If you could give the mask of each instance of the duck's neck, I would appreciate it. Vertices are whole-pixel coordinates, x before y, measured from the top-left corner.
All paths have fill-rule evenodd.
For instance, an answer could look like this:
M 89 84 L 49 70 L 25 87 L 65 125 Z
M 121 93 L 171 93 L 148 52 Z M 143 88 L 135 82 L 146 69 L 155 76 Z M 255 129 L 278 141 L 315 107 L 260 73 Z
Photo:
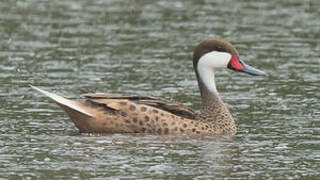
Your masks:
M 200 90 L 202 101 L 202 106 L 201 110 L 200 119 L 202 121 L 208 122 L 209 123 L 216 128 L 223 131 L 224 134 L 235 134 L 236 132 L 236 125 L 234 120 L 231 114 L 226 106 L 220 97 L 216 88 L 214 72 L 210 71 L 212 72 L 209 77 L 208 74 L 205 77 L 198 74 L 197 75 Z
M 206 78 L 199 76 L 201 77 L 198 77 L 199 88 L 200 90 L 202 101 L 202 108 L 209 106 L 224 106 L 223 102 L 222 101 L 216 88 L 215 79 L 214 73 L 210 73 L 210 75 L 205 77 Z

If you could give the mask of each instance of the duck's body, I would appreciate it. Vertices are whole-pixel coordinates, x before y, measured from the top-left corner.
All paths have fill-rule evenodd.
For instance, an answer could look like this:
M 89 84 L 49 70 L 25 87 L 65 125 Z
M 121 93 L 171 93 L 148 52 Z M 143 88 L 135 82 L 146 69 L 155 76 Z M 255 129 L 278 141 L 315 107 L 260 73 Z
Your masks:
M 214 72 L 218 69 L 227 67 L 234 70 L 248 73 L 254 75 L 265 75 L 262 71 L 256 70 L 240 61 L 236 50 L 230 43 L 220 40 L 209 39 L 199 44 L 196 48 L 194 52 L 193 62 L 197 77 L 203 103 L 200 112 L 196 112 L 184 106 L 177 104 L 161 100 L 153 97 L 141 96 L 133 96 L 109 94 L 87 94 L 83 95 L 87 100 L 83 102 L 72 101 L 32 86 L 32 87 L 48 96 L 64 109 L 81 133 L 140 133 L 163 134 L 190 134 L 231 135 L 236 133 L 236 124 L 229 111 L 220 98 L 216 89 L 214 78 Z

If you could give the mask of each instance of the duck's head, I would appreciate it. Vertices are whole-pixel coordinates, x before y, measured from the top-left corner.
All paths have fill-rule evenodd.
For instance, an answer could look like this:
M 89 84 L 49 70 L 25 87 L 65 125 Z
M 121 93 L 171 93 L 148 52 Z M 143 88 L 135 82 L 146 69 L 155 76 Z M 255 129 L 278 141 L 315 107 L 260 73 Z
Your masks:
M 194 51 L 193 62 L 199 84 L 202 97 L 205 99 L 211 94 L 218 94 L 216 87 L 215 82 L 214 74 L 216 70 L 221 69 L 230 69 L 239 72 L 241 72 L 256 76 L 263 76 L 267 74 L 260 70 L 254 68 L 246 64 L 241 60 L 240 61 L 239 55 L 235 47 L 229 43 L 223 40 L 209 39 L 202 42 L 196 47 Z
M 214 39 L 209 39 L 202 42 L 196 47 L 194 51 L 193 62 L 194 67 L 197 73 L 206 69 L 210 69 L 214 72 L 216 70 L 226 68 L 231 69 L 238 72 L 243 72 L 251 75 L 258 76 L 264 76 L 267 74 L 260 70 L 254 68 L 246 64 L 241 60 L 240 61 L 239 55 L 235 47 L 227 41 Z

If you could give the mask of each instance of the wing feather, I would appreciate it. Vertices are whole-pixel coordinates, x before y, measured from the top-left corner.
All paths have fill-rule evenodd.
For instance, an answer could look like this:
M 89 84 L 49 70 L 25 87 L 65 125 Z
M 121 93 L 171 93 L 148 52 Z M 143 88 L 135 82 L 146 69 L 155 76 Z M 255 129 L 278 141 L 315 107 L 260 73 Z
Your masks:
M 109 94 L 100 93 L 96 94 L 83 94 L 82 96 L 93 102 L 103 104 L 105 104 L 112 108 L 118 110 L 122 108 L 118 106 L 118 103 L 114 103 L 114 102 L 119 101 L 130 101 L 138 104 L 142 104 L 160 109 L 185 118 L 192 119 L 196 119 L 197 113 L 198 112 L 196 112 L 190 108 L 177 103 L 174 103 L 154 97 L 148 96 L 133 95 L 113 94 Z

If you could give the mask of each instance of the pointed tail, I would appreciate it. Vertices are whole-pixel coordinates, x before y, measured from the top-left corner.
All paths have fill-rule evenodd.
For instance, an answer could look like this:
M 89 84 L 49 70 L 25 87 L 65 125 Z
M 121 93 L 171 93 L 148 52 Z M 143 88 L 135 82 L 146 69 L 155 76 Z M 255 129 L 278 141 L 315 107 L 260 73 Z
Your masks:
M 90 117 L 93 117 L 93 115 L 85 110 L 79 106 L 79 102 L 73 101 L 57 95 L 46 91 L 34 86 L 30 85 L 30 87 L 42 93 L 50 98 L 58 104 L 58 105 L 66 107 L 76 111 L 82 114 L 86 115 Z

